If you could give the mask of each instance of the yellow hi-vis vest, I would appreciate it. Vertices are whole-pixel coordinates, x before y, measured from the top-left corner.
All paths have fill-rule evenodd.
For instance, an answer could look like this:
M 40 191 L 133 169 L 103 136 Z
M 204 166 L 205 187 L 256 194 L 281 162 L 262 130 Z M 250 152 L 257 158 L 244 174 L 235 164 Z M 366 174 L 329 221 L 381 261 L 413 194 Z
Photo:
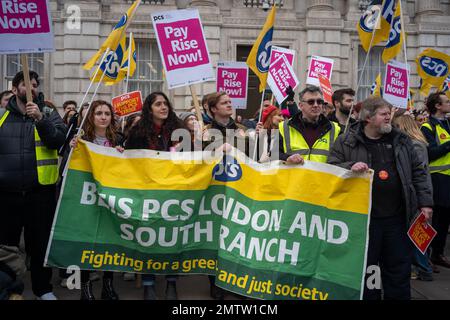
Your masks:
M 300 132 L 294 128 L 289 126 L 287 120 L 279 123 L 279 131 L 283 138 L 283 144 L 284 152 L 290 154 L 300 154 L 305 160 L 326 163 L 328 158 L 329 152 L 341 130 L 339 124 L 331 121 L 331 129 L 324 135 L 317 140 L 315 142 L 312 148 L 310 149 L 306 141 Z
M 36 128 L 34 128 L 35 148 L 37 166 L 38 182 L 42 185 L 48 185 L 55 184 L 58 179 L 58 157 L 57 150 L 49 149 L 44 145 L 39 136 L 38 132 Z M 9 114 L 9 111 L 6 111 L 0 119 L 0 127 L 2 126 L 6 119 Z
M 450 175 L 450 151 L 448 153 L 441 157 L 435 160 L 430 162 L 429 166 L 430 170 L 430 173 L 438 173 L 448 175 Z M 439 146 L 446 142 L 450 141 L 450 134 L 439 124 L 435 126 L 436 131 L 435 136 L 436 141 Z M 421 126 L 428 129 L 433 132 L 432 124 L 426 123 Z

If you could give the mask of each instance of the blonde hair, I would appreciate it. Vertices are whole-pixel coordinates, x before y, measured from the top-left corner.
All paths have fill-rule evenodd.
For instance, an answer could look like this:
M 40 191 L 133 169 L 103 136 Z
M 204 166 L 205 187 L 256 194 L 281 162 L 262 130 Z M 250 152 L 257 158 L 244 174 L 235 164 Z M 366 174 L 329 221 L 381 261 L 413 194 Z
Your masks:
M 426 139 L 420 130 L 414 119 L 409 115 L 403 115 L 396 117 L 393 119 L 393 123 L 402 131 L 408 135 L 411 139 L 420 141 L 428 145 L 428 143 Z

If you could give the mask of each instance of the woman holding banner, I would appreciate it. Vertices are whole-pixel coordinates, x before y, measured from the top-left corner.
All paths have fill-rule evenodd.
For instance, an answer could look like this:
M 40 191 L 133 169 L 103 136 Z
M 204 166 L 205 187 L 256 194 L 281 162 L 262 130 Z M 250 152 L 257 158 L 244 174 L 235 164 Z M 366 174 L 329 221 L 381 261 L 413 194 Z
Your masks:
M 125 149 L 146 149 L 162 151 L 174 151 L 178 141 L 171 141 L 172 134 L 176 129 L 184 128 L 184 124 L 177 116 L 167 96 L 161 92 L 153 92 L 145 99 L 140 120 L 132 127 L 128 135 L 125 145 Z M 155 279 L 155 274 L 143 274 L 142 281 L 144 288 L 144 300 L 156 300 Z M 167 283 L 166 290 L 166 300 L 178 300 L 176 286 L 177 276 L 166 276 Z
M 115 147 L 120 151 L 124 151 L 119 145 L 119 139 L 116 133 L 116 127 L 113 109 L 112 105 L 105 101 L 97 100 L 98 101 L 93 101 L 88 113 L 83 129 L 85 134 L 80 138 L 98 145 L 109 147 Z M 101 296 L 102 300 L 118 300 L 119 298 L 113 287 L 113 272 L 107 271 L 103 271 L 103 284 Z M 81 293 L 80 300 L 95 300 L 92 287 L 92 282 L 89 278 L 90 272 L 82 270 L 81 273 Z M 77 138 L 73 138 L 70 144 L 72 148 L 76 147 L 77 142 Z
M 263 111 L 262 118 L 262 122 L 258 123 L 256 127 L 256 131 L 249 133 L 249 137 L 254 140 L 257 140 L 257 145 L 258 162 L 262 163 L 270 161 L 274 144 L 278 141 L 279 137 L 275 135 L 278 132 L 274 129 L 278 129 L 279 123 L 283 121 L 284 119 L 281 113 L 280 109 L 272 105 L 271 105 Z M 277 152 L 277 148 L 279 147 L 274 147 Z

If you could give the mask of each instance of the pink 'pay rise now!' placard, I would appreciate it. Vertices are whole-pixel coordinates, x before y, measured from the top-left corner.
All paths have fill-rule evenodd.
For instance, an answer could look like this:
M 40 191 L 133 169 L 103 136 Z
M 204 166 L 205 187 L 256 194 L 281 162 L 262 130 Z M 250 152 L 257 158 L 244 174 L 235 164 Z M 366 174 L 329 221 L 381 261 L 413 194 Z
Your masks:
M 409 80 L 408 72 L 408 67 L 406 64 L 393 60 L 386 67 L 386 72 L 384 86 L 383 98 L 394 106 L 402 108 L 407 108 L 408 104 Z
M 247 71 L 245 69 L 218 67 L 217 78 L 217 82 L 218 92 L 223 91 L 227 93 L 230 98 L 246 98 L 247 75 Z
M 50 32 L 50 28 L 46 0 L 1 0 L 0 5 L 0 34 L 29 34 L 46 33 Z
M 198 19 L 188 19 L 188 20 L 165 23 L 157 23 L 156 28 L 167 71 L 186 68 L 189 68 L 210 63 L 209 62 L 209 56 L 204 39 L 200 22 Z
M 269 69 L 268 81 L 267 81 L 274 94 L 276 98 L 278 103 L 281 104 L 285 100 L 288 95 L 286 93 L 286 89 L 290 86 L 294 89 L 298 86 L 299 82 L 286 56 L 282 55 L 273 63 L 270 70 Z
M 219 61 L 217 67 L 217 83 L 216 88 L 217 92 L 226 92 L 230 97 L 232 102 L 232 106 L 237 109 L 246 109 L 247 105 L 247 98 L 248 76 L 248 65 L 244 62 L 237 62 Z

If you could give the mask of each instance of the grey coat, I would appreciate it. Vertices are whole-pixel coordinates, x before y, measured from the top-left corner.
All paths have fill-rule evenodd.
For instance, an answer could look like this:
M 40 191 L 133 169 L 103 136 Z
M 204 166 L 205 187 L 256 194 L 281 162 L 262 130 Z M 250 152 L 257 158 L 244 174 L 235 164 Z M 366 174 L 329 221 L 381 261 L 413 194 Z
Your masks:
M 433 207 L 432 189 L 427 168 L 416 152 L 411 139 L 406 135 L 393 127 L 391 134 L 393 135 L 393 143 L 396 165 L 402 185 L 403 193 L 403 198 L 405 202 L 407 224 L 409 225 L 417 215 L 419 207 Z M 338 137 L 330 152 L 328 163 L 342 167 L 350 170 L 353 165 L 358 162 L 363 162 L 372 167 L 371 155 L 369 154 L 364 140 L 362 124 L 357 122 L 350 128 L 349 132 Z M 371 205 L 375 206 L 378 204 L 374 203 Z

